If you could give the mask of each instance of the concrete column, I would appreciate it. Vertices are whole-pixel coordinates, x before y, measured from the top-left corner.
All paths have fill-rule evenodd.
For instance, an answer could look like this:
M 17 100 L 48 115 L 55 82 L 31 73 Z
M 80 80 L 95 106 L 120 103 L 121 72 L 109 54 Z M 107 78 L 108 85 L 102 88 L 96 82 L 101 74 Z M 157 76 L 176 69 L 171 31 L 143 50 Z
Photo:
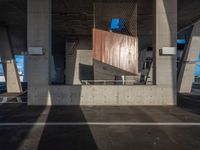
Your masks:
M 180 93 L 190 93 L 192 89 L 192 85 L 194 81 L 194 78 L 195 66 L 197 62 L 200 50 L 200 22 L 196 22 L 198 23 L 194 24 L 190 39 L 188 45 L 184 54 L 185 54 L 184 56 L 178 79 L 178 89 Z
M 28 27 L 27 25 L 28 33 L 28 48 L 31 47 L 42 47 L 44 50 L 44 55 L 38 56 L 33 56 L 29 55 L 28 58 L 28 104 L 33 105 L 46 105 L 48 102 L 48 86 L 50 82 L 50 77 L 51 71 L 50 71 L 51 49 L 51 0 L 28 0 Z
M 12 49 L 12 48 L 8 34 L 7 29 L 4 27 L 0 27 L 0 53 L 3 64 L 4 73 L 6 82 L 7 90 L 8 93 L 21 93 L 22 91 L 21 85 L 17 68 L 16 63 Z
M 92 51 L 90 50 L 77 50 L 77 51 L 74 56 L 72 56 L 66 55 L 66 80 L 65 80 L 67 85 L 81 85 L 81 80 L 92 80 L 93 73 L 92 66 L 93 61 L 92 58 Z
M 154 44 L 153 42 L 154 48 L 154 70 L 153 68 L 154 76 L 153 83 L 161 87 L 165 87 L 167 91 L 165 92 L 169 92 L 169 98 L 170 100 L 170 95 L 176 104 L 176 78 L 177 74 L 176 67 L 176 55 L 170 56 L 164 56 L 160 55 L 159 51 L 164 47 L 176 47 L 177 35 L 177 0 L 154 0 L 154 30 Z

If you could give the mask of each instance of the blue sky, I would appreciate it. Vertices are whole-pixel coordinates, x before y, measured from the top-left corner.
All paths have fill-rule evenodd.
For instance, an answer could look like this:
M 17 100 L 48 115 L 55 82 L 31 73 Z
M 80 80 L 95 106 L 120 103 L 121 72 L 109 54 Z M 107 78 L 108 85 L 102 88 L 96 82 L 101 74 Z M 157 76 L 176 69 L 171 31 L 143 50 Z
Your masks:
M 17 67 L 20 72 L 24 72 L 24 56 L 16 55 L 15 58 L 16 59 Z
M 17 65 L 18 71 L 20 72 L 24 72 L 24 56 L 18 55 L 15 56 L 15 57 Z M 0 75 L 3 75 L 3 68 L 1 63 L 0 66 Z
M 198 60 L 199 64 L 196 65 L 195 70 L 195 76 L 200 76 L 200 52 L 199 55 Z

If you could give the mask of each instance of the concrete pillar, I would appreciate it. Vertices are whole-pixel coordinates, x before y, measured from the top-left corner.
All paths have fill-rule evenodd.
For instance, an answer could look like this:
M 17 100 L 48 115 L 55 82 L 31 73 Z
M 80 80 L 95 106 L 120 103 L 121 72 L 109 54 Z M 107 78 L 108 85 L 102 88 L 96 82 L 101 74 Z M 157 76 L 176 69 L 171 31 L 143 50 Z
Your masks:
M 167 88 L 167 92 L 169 92 L 169 98 L 170 100 L 170 95 L 176 104 L 176 78 L 177 74 L 176 67 L 176 55 L 168 56 L 166 56 L 160 55 L 159 51 L 164 47 L 176 47 L 177 35 L 177 0 L 154 0 L 154 44 L 153 42 L 154 48 L 154 66 L 153 70 L 154 74 L 154 84 L 158 85 L 158 86 Z
M 31 105 L 45 105 L 49 103 L 48 100 L 48 86 L 50 82 L 50 77 L 51 71 L 50 71 L 51 49 L 51 0 L 28 0 L 28 24 L 27 28 L 28 32 L 28 48 L 31 47 L 42 47 L 44 50 L 44 55 L 39 56 L 35 56 L 29 55 L 28 58 L 28 104 Z
M 180 71 L 178 79 L 178 87 L 179 93 L 190 93 L 192 89 L 192 85 L 194 81 L 194 78 L 195 66 L 197 62 L 200 50 L 200 22 L 196 22 L 198 23 L 194 24 L 191 35 L 189 42 L 183 57 L 184 57 L 183 60 Z
M 75 55 L 71 56 L 70 55 L 66 55 L 66 77 L 65 82 L 66 80 L 66 85 L 81 85 L 81 80 L 92 80 L 93 78 L 93 68 L 92 66 L 93 62 L 92 55 L 92 51 L 90 50 L 78 50 L 77 48 Z
M 21 85 L 17 68 L 16 63 L 12 49 L 12 48 L 8 34 L 8 32 L 6 28 L 4 27 L 0 27 L 0 54 L 3 64 L 4 73 L 6 82 L 7 90 L 8 93 L 21 93 L 22 91 Z

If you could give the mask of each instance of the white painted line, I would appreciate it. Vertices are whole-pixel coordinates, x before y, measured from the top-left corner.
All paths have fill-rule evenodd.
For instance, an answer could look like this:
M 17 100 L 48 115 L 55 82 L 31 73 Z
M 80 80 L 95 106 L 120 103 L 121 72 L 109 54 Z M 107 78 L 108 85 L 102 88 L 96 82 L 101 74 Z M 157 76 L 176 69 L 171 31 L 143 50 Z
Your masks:
M 0 123 L 0 126 L 88 126 L 86 125 L 93 126 L 200 126 L 200 123 L 190 122 L 186 123 L 176 122 L 46 122 L 48 123 L 42 122 L 38 122 L 34 123 Z
M 27 102 L 0 102 L 0 104 L 27 104 Z

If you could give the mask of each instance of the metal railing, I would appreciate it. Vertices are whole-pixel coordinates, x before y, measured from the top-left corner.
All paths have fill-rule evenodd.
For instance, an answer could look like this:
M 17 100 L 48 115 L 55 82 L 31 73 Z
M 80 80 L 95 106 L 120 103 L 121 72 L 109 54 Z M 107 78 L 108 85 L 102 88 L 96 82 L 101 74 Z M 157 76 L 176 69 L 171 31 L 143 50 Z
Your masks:
M 84 85 L 137 85 L 140 83 L 135 80 L 83 80 L 80 82 Z

